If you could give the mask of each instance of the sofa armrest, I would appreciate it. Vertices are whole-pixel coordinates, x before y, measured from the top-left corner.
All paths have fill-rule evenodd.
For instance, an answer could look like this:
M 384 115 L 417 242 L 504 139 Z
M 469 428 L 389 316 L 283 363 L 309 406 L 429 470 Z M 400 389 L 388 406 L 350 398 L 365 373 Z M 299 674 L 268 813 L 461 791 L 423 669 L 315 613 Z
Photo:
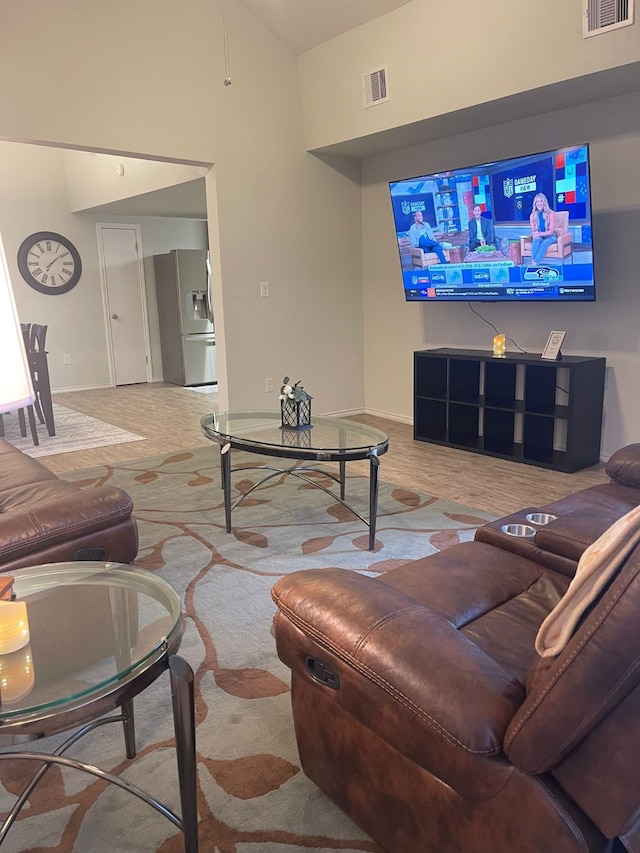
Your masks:
M 63 542 L 80 534 L 87 534 L 104 529 L 130 517 L 132 510 L 132 501 L 129 495 L 117 487 L 108 485 L 89 490 L 73 490 L 70 484 L 65 484 L 68 488 L 60 489 L 60 495 L 51 494 L 47 499 L 39 501 L 32 497 L 21 505 L 13 505 L 6 511 L 0 512 L 0 563 L 8 562 L 24 555 Z
M 585 550 L 615 522 L 619 516 L 608 514 L 603 510 L 585 508 L 561 515 L 553 521 L 548 524 L 538 528 L 535 535 L 535 544 L 542 549 L 573 561 L 577 564 Z
M 501 770 L 507 771 L 500 761 L 504 733 L 524 698 L 524 686 L 507 674 L 499 665 L 446 620 L 380 580 L 339 569 L 301 571 L 278 581 L 271 593 L 280 611 L 276 618 L 276 639 L 280 658 L 294 671 L 294 677 L 311 678 L 305 667 L 305 656 L 319 656 L 339 677 L 339 689 L 325 687 L 346 710 L 412 760 L 470 799 L 490 797 L 505 780 Z M 486 772 L 487 761 L 495 764 L 496 774 Z M 485 771 L 477 773 L 478 761 Z
M 614 453 L 609 459 L 605 467 L 605 471 L 611 480 L 622 485 L 640 488 L 640 443 L 634 443 L 621 448 Z M 638 502 L 640 503 L 640 494 Z

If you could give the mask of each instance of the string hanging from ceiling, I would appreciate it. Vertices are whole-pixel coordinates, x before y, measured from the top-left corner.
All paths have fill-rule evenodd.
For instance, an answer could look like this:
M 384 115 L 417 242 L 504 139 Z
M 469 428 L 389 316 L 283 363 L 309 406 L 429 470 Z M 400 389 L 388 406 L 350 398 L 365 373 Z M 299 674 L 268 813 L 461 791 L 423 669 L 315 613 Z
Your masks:
M 230 86 L 232 82 L 231 77 L 229 49 L 229 41 L 227 20 L 226 11 L 226 0 L 222 0 L 222 16 L 223 38 L 224 64 L 224 86 Z

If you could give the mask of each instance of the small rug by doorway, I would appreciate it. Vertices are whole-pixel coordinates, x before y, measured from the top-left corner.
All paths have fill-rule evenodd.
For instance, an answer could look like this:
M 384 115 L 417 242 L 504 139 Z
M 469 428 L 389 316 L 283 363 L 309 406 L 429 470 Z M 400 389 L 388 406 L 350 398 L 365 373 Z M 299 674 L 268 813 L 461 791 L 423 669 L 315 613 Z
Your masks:
M 138 565 L 164 577 L 182 594 L 186 633 L 180 652 L 195 671 L 200 840 L 202 853 L 381 853 L 380 848 L 318 790 L 300 770 L 290 707 L 289 672 L 278 660 L 270 627 L 275 610 L 269 591 L 278 578 L 292 571 L 336 566 L 377 576 L 412 559 L 472 538 L 476 527 L 493 518 L 492 514 L 381 482 L 375 552 L 367 551 L 367 528 L 323 491 L 282 475 L 251 494 L 232 514 L 233 533 L 225 533 L 218 448 L 213 446 L 62 475 L 88 490 L 104 483 L 119 485 L 132 496 L 140 535 Z M 182 853 L 182 838 L 173 825 L 136 798 L 114 787 L 74 771 L 54 767 L 48 772 L 6 840 L 8 851 L 69 853 L 103 850 L 113 853 Z M 70 753 L 146 788 L 179 813 L 169 680 L 165 674 L 135 700 L 138 755 L 127 761 L 120 726 L 101 727 L 76 744 Z M 33 767 L 4 761 L 0 781 L 0 812 L 6 814 Z M 365 513 L 368 505 L 368 479 L 348 474 L 346 498 Z M 248 491 L 260 474 L 248 467 L 233 474 L 233 495 Z M 68 734 L 37 742 L 39 752 L 55 748 Z M 260 457 L 236 453 L 232 464 L 261 464 Z
M 53 403 L 53 408 L 56 436 L 49 436 L 44 424 L 40 424 L 36 416 L 39 445 L 34 445 L 29 427 L 28 419 L 26 417 L 27 437 L 21 437 L 17 413 L 3 414 L 5 438 L 14 446 L 32 457 L 40 457 L 141 440 L 145 437 L 130 432 L 82 413 Z

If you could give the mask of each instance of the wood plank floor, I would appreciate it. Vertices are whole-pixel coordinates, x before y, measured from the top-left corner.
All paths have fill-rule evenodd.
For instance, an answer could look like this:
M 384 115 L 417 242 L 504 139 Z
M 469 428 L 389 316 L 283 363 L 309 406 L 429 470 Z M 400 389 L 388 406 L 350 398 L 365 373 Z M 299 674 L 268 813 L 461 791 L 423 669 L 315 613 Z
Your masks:
M 381 458 L 381 477 L 385 481 L 503 515 L 528 507 L 540 506 L 576 490 L 607 481 L 603 463 L 571 475 L 412 440 L 411 425 L 368 415 L 361 415 L 354 418 L 383 430 L 389 437 L 389 452 Z M 58 393 L 53 396 L 57 403 L 144 436 L 143 441 L 39 458 L 41 462 L 56 473 L 208 445 L 218 452 L 200 432 L 199 419 L 217 408 L 217 394 L 206 394 L 162 383 L 105 389 Z M 348 471 L 368 472 L 367 462 L 349 464 Z

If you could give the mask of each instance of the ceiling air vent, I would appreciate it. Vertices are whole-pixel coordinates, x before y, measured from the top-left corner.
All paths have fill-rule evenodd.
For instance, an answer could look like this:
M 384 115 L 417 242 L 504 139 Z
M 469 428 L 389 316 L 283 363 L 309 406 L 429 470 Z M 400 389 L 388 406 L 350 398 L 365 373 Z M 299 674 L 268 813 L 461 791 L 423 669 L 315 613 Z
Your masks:
M 388 100 L 389 99 L 387 85 L 387 68 L 385 66 L 375 71 L 363 75 L 363 103 L 365 108 L 373 106 Z
M 588 37 L 633 24 L 634 16 L 634 0 L 583 0 L 583 37 Z

